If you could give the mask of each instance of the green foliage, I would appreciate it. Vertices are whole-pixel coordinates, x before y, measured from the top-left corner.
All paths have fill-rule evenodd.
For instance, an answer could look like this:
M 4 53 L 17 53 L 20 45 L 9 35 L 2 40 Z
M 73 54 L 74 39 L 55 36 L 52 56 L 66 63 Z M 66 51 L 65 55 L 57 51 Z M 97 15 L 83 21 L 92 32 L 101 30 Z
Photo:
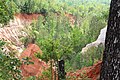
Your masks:
M 1 48 L 0 49 L 0 80 L 22 80 L 23 76 L 21 74 L 20 66 L 23 64 L 27 65 L 31 64 L 35 64 L 29 60 L 31 60 L 31 58 L 29 57 L 23 58 L 22 61 L 18 60 L 20 59 L 16 57 L 13 52 L 5 54 L 6 53 L 3 53 Z M 2 47 L 6 44 L 6 43 L 0 40 L 0 47 Z
M 19 10 L 20 10 L 21 13 L 25 13 L 29 14 L 34 13 L 43 13 L 44 12 L 45 13 L 50 10 L 50 11 L 57 12 L 54 10 L 58 10 L 60 8 L 59 4 L 57 4 L 55 3 L 57 2 L 52 0 L 52 2 L 48 0 L 23 0 L 25 1 L 21 0 L 14 0 L 15 4 L 17 5 Z M 59 8 L 58 9 L 58 7 L 59 7 Z
M 64 2 L 68 4 L 68 5 L 72 5 L 72 6 L 76 5 L 85 4 L 89 2 L 95 2 L 100 4 L 100 3 L 109 5 L 107 4 L 109 4 L 111 0 L 70 0 L 72 1 L 66 0 L 57 0 L 60 2 Z
M 21 11 L 19 12 L 24 13 L 28 13 L 26 14 L 32 13 L 33 8 L 35 4 L 34 1 L 30 0 L 28 0 L 22 5 L 21 6 Z
M 0 41 L 0 46 L 1 48 L 4 44 L 5 46 L 5 41 L 4 43 L 1 39 Z M 0 50 L 1 50 L 1 49 L 0 48 Z
M 67 61 L 66 63 L 67 66 L 68 64 L 69 63 L 73 65 L 69 65 L 73 67 L 72 68 L 70 67 L 69 69 L 68 65 L 66 68 L 67 71 L 76 70 L 74 69 L 79 69 L 86 66 L 91 66 L 98 61 L 102 59 L 102 55 L 104 48 L 103 44 L 101 44 L 97 47 L 91 47 L 91 48 L 87 50 L 87 52 L 82 54 L 80 53 L 75 56 L 74 55 L 74 59 L 73 57 L 71 61 Z
M 48 69 L 42 72 L 41 76 L 35 77 L 37 76 L 31 76 L 26 79 L 27 80 L 50 80 L 51 76 L 50 68 L 48 68 Z
M 26 79 L 27 80 L 36 80 L 36 77 L 35 76 L 31 76 Z
M 72 16 L 76 16 L 75 23 L 74 27 L 71 27 L 69 20 L 64 14 L 64 10 L 59 12 L 61 12 L 59 15 L 49 10 L 49 11 L 46 16 L 40 16 L 39 20 L 31 25 L 33 27 L 29 27 L 29 31 L 30 37 L 31 39 L 31 35 L 35 40 L 36 42 L 40 47 L 43 52 L 43 54 L 42 56 L 39 54 L 36 56 L 46 61 L 48 61 L 51 59 L 57 60 L 60 59 L 64 59 L 66 62 L 66 67 L 70 70 L 78 69 L 84 66 L 89 66 L 93 64 L 94 63 L 92 59 L 91 58 L 93 55 L 92 56 L 92 51 L 94 52 L 93 54 L 98 53 L 93 51 L 95 50 L 96 52 L 96 48 L 90 50 L 91 57 L 88 53 L 89 57 L 90 57 L 89 61 L 88 63 L 85 59 L 81 59 L 83 58 L 83 55 L 79 54 L 84 46 L 87 44 L 92 42 L 96 40 L 99 33 L 102 28 L 106 26 L 107 17 L 108 13 L 108 6 L 105 8 L 106 5 L 100 4 L 91 3 L 87 3 L 82 5 L 81 5 L 78 7 L 73 8 L 73 13 L 75 14 Z M 95 58 L 99 56 L 96 55 L 95 54 Z M 49 9 L 51 9 L 51 5 L 48 6 L 50 6 Z M 66 7 L 66 5 L 63 6 Z M 97 10 L 99 9 L 100 11 Z M 72 12 L 71 10 L 70 12 Z M 90 6 L 87 6 L 88 5 Z M 28 39 L 29 41 L 29 38 Z
M 82 75 L 81 77 L 77 76 L 78 77 L 74 76 L 67 76 L 66 80 L 92 80 L 92 79 L 87 77 L 86 75 Z
M 29 61 L 32 59 L 29 57 L 24 58 L 22 60 L 23 64 L 27 65 L 32 64 L 34 64 L 34 62 Z
M 107 8 L 109 5 L 109 4 L 100 3 L 96 3 L 99 2 L 100 1 L 95 2 L 97 1 L 91 1 L 93 2 L 89 1 L 85 1 L 77 0 L 79 1 L 74 1 L 64 0 L 66 1 L 58 0 L 13 0 L 16 5 L 17 5 L 18 9 L 19 12 L 20 10 L 20 12 L 29 14 L 34 13 L 43 13 L 41 14 L 46 13 L 48 13 L 50 11 L 56 13 L 66 12 L 72 14 L 76 14 L 77 11 L 79 14 L 80 15 L 85 16 L 86 14 L 89 15 L 88 12 L 90 13 L 91 12 L 93 13 L 92 11 L 95 11 L 94 13 L 96 13 L 95 8 L 96 6 L 97 11 L 98 13 L 99 12 L 97 8 L 99 8 L 98 7 L 102 9 L 103 9 L 102 11 Z M 105 2 L 109 2 L 107 1 L 102 1 Z
M 0 53 L 0 78 L 1 80 L 5 80 L 10 79 L 8 80 L 12 79 L 16 79 L 19 80 L 17 79 L 22 80 L 21 78 L 22 78 L 21 74 L 21 70 L 19 68 L 21 64 L 19 59 L 17 58 L 11 57 L 7 55 Z
M 49 79 L 51 78 L 51 74 L 50 69 L 49 67 L 46 71 L 43 71 L 41 77 L 40 75 L 38 79 L 42 80 Z
M 36 35 L 36 40 L 38 45 L 41 46 L 41 49 L 43 52 L 44 53 L 42 57 L 44 59 L 47 61 L 51 59 L 52 59 L 56 60 L 61 59 L 66 55 L 67 55 L 72 52 L 72 46 L 70 45 L 73 45 L 69 42 L 71 41 L 69 34 L 70 36 L 70 31 L 71 31 L 70 27 L 71 27 L 67 20 L 65 21 L 65 18 L 62 18 L 65 16 L 59 15 L 57 19 L 57 15 L 54 15 L 54 13 L 50 13 L 46 18 L 45 24 L 44 24 L 40 21 L 44 21 L 43 20 L 41 17 L 40 19 L 36 25 L 34 25 L 36 29 L 31 29 L 34 30 L 33 33 L 36 32 L 35 37 Z M 67 23 L 64 23 L 62 22 L 66 22 Z M 59 21 L 58 19 L 59 17 Z M 44 35 L 41 35 L 42 34 Z
M 10 20 L 11 19 L 13 18 L 14 13 L 16 10 L 16 6 L 12 0 L 0 0 L 0 23 L 3 24 L 7 24 Z
M 21 70 L 20 69 L 21 61 L 17 58 L 15 56 L 11 56 L 9 55 L 13 53 L 10 53 L 6 54 L 1 51 L 1 48 L 0 50 L 0 80 L 22 80 Z M 1 41 L 0 42 L 0 47 L 2 47 L 5 43 Z
M 81 60 L 80 60 L 82 65 L 80 66 L 82 67 L 86 66 L 90 66 L 97 62 L 98 61 L 102 59 L 102 55 L 104 48 L 102 44 L 101 44 L 97 47 L 92 47 L 89 49 L 88 50 L 86 53 L 82 54 L 81 55 Z
M 0 3 L 0 23 L 5 24 L 13 17 L 14 12 L 18 12 L 30 14 L 35 13 L 40 13 L 44 16 L 40 16 L 39 20 L 37 22 L 33 21 L 33 25 L 32 23 L 25 31 L 29 34 L 28 37 L 22 39 L 24 43 L 25 46 L 34 39 L 36 43 L 37 44 L 38 44 L 43 52 L 42 56 L 38 53 L 36 56 L 46 61 L 52 60 L 52 59 L 56 61 L 60 59 L 64 59 L 65 61 L 65 67 L 67 71 L 78 69 L 85 66 L 89 66 L 101 59 L 101 54 L 103 50 L 102 46 L 97 47 L 93 47 L 89 49 L 87 53 L 83 54 L 80 53 L 83 47 L 87 44 L 92 42 L 96 40 L 99 33 L 102 28 L 106 26 L 106 22 L 108 17 L 108 11 L 109 5 L 108 7 L 108 2 L 102 0 L 97 2 L 101 2 L 96 4 L 96 0 L 89 0 L 91 1 L 85 0 L 77 0 L 79 1 L 71 0 L 72 1 L 66 0 L 38 0 L 1 0 Z M 22 79 L 20 74 L 19 67 L 22 63 L 16 58 L 12 55 L 7 56 L 9 55 L 3 54 L 1 51 L 0 58 L 0 78 L 1 80 L 6 79 L 15 79 L 19 78 L 19 80 Z M 75 24 L 74 26 L 70 25 L 69 18 L 65 17 L 65 13 L 72 14 L 75 20 Z M 33 64 L 33 62 L 29 62 L 30 58 L 29 59 L 28 57 L 23 59 L 23 62 L 28 65 L 29 64 Z M 46 76 L 51 78 L 50 71 L 42 73 Z M 33 76 L 28 79 L 29 80 L 34 80 L 37 78 Z M 4 42 L 0 41 L 0 47 L 5 44 Z M 10 73 L 6 75 L 5 76 L 6 73 Z M 103 3 L 104 2 L 104 4 L 100 4 Z M 92 1 L 94 2 L 89 2 Z M 13 68 L 15 67 L 16 69 Z

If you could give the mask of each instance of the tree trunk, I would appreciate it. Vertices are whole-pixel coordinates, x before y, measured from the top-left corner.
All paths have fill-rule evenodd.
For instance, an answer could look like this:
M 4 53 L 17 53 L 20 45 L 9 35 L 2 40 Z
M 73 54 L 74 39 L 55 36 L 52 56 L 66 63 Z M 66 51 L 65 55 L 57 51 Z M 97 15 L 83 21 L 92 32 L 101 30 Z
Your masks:
M 120 80 L 120 0 L 111 0 L 110 9 L 109 15 L 108 26 L 106 36 L 105 44 L 105 48 L 103 56 L 103 61 L 101 69 L 100 78 L 100 80 Z

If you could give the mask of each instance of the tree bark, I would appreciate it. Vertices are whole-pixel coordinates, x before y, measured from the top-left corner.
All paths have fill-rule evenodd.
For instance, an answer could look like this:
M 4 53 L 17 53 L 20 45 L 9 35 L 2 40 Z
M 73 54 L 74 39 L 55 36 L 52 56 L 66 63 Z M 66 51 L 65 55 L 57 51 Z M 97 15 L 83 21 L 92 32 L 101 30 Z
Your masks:
M 103 56 L 103 61 L 101 69 L 100 78 L 100 80 L 120 80 L 120 0 L 111 0 L 110 9 L 108 22 L 108 26 L 106 36 L 105 44 L 105 48 Z

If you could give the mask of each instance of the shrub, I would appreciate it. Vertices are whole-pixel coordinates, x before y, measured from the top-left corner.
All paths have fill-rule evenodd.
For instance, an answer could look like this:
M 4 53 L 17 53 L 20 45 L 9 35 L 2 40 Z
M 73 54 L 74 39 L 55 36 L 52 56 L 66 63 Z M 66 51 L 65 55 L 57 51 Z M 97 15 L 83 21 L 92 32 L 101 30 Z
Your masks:
M 5 54 L 1 51 L 3 50 L 0 50 L 0 80 L 13 80 L 14 79 L 18 80 L 22 80 L 22 77 L 20 67 L 21 63 L 19 59 L 14 56 L 11 56 L 12 53 Z M 1 41 L 0 42 L 0 47 L 2 47 L 5 43 Z
M 104 48 L 103 44 L 101 44 L 97 47 L 91 47 L 91 48 L 87 50 L 87 52 L 83 54 L 81 53 L 77 54 L 74 58 L 72 58 L 71 62 L 73 62 L 69 64 L 73 64 L 71 65 L 73 69 L 72 70 L 80 69 L 81 68 L 87 66 L 91 66 L 98 61 L 102 59 L 102 57 L 103 53 L 102 55 Z
M 16 10 L 16 6 L 13 1 L 5 0 L 0 0 L 0 23 L 2 24 L 6 24 L 11 20 L 9 19 L 13 19 L 13 16 Z

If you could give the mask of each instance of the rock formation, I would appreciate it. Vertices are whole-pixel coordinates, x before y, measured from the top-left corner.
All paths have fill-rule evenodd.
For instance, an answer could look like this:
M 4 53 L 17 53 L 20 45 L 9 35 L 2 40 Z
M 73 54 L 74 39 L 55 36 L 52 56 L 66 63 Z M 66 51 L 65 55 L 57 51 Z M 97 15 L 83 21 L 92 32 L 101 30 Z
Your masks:
M 2 40 L 8 43 L 7 45 L 3 46 L 3 52 L 6 53 L 10 52 L 11 51 L 16 50 L 16 51 L 18 55 L 19 56 L 21 52 L 22 52 L 24 47 L 22 41 L 21 43 L 20 38 L 28 36 L 27 35 L 27 34 L 24 30 L 25 26 L 27 26 L 31 24 L 33 20 L 37 20 L 40 15 L 41 14 L 29 14 L 31 15 L 23 14 L 15 14 L 14 19 L 9 21 L 8 25 L 6 25 L 2 27 L 0 27 L 0 40 Z
M 106 27 L 102 29 L 101 28 L 100 34 L 97 39 L 97 40 L 93 42 L 88 44 L 83 48 L 82 49 L 81 53 L 85 54 L 83 53 L 87 52 L 88 49 L 94 46 L 96 47 L 100 44 L 104 45 L 105 41 L 106 33 L 107 27 Z

